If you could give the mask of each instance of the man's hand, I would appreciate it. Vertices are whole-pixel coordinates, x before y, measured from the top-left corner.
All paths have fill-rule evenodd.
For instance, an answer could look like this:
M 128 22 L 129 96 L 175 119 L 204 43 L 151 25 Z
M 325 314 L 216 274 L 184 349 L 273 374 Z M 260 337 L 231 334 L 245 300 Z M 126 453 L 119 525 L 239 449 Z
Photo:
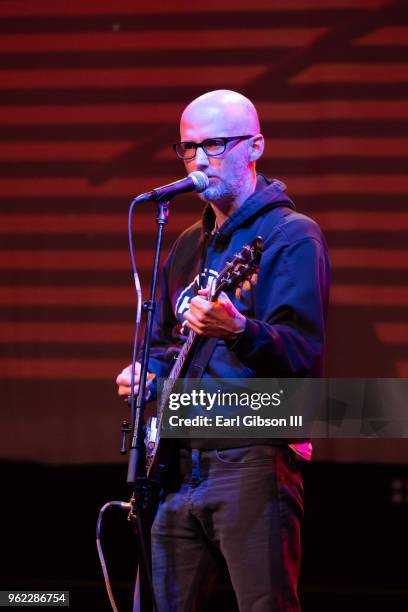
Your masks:
M 116 381 L 118 388 L 118 394 L 126 401 L 131 394 L 131 365 L 129 365 L 117 376 Z M 140 363 L 136 361 L 135 368 L 135 375 L 134 386 L 135 396 L 139 392 L 139 388 L 141 367 Z M 148 373 L 146 384 L 146 395 L 145 393 L 146 400 L 149 399 L 150 393 L 149 388 L 154 378 L 154 374 Z
M 235 307 L 225 293 L 221 293 L 216 302 L 207 301 L 205 298 L 208 294 L 208 289 L 199 290 L 198 295 L 191 300 L 189 310 L 185 312 L 183 316 L 190 328 L 200 335 L 218 337 L 224 339 L 234 339 L 245 330 L 246 319 Z

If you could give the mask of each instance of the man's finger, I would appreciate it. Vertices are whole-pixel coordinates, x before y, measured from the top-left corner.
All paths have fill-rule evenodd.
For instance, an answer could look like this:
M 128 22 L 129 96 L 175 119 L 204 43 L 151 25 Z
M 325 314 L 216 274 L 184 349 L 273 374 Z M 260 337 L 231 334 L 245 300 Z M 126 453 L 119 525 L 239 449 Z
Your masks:
M 218 297 L 218 301 L 222 302 L 223 303 L 229 301 L 231 301 L 225 292 L 221 292 Z
M 131 390 L 130 386 L 125 385 L 121 385 L 120 387 L 119 385 L 118 392 L 119 396 L 127 396 L 131 394 Z M 139 387 L 138 385 L 135 385 L 135 394 L 138 393 Z
M 203 334 L 203 326 L 202 322 L 189 311 L 185 312 L 183 316 L 187 322 L 188 327 L 198 334 L 200 335 Z
M 200 296 L 196 296 L 191 300 L 190 305 L 190 309 L 192 305 L 194 307 L 195 307 L 201 310 L 203 309 L 207 309 L 208 305 L 209 307 L 209 302 L 202 297 Z
M 118 375 L 116 379 L 116 383 L 119 385 L 123 385 L 127 383 L 130 383 L 130 376 L 127 376 L 122 373 Z
M 131 370 L 131 366 L 127 366 L 129 367 L 124 368 L 118 375 L 116 379 L 117 384 L 122 384 L 130 381 Z
M 186 311 L 183 315 L 183 317 L 187 322 L 190 328 L 193 324 L 194 325 L 196 326 L 200 324 L 200 320 L 199 319 L 190 309 L 189 311 Z

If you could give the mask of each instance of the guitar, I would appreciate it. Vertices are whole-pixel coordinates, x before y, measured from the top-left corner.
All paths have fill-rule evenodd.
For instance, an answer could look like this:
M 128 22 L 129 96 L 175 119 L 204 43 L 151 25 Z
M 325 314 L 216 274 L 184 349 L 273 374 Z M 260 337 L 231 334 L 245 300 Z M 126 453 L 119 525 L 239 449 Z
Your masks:
M 160 430 L 166 405 L 173 388 L 175 381 L 183 375 L 188 359 L 192 353 L 198 339 L 198 334 L 191 329 L 164 384 L 157 408 L 157 416 L 150 418 L 146 428 L 146 435 L 145 439 L 146 453 L 145 461 L 147 478 L 152 482 L 160 482 L 162 474 L 166 469 L 168 461 L 168 452 L 163 451 L 163 446 L 160 442 Z M 244 245 L 239 253 L 234 256 L 232 261 L 228 262 L 213 283 L 210 289 L 209 296 L 209 301 L 216 301 L 222 291 L 228 291 L 234 288 L 257 271 L 259 266 L 263 246 L 261 237 L 257 237 L 249 244 Z

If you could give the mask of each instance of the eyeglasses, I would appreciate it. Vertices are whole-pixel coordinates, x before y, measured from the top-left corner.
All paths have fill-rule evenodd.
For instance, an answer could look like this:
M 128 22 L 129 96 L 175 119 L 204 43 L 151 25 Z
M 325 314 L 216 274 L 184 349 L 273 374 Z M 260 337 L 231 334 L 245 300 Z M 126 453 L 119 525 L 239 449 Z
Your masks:
M 251 135 L 242 135 L 244 136 L 210 138 L 206 139 L 200 143 L 197 143 L 188 141 L 184 141 L 173 144 L 173 148 L 179 158 L 185 160 L 189 160 L 194 159 L 198 148 L 202 148 L 206 155 L 210 157 L 221 155 L 225 151 L 228 142 L 245 140 L 254 137 Z

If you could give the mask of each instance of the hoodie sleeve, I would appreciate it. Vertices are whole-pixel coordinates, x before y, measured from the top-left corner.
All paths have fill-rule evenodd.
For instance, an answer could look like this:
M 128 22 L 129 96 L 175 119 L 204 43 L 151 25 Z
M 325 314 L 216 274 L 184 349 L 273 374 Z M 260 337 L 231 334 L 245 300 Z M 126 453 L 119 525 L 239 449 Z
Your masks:
M 325 242 L 312 237 L 307 237 L 282 246 L 277 250 L 263 253 L 255 294 L 255 319 L 247 318 L 246 328 L 236 341 L 228 346 L 243 364 L 251 368 L 261 377 L 279 376 L 288 377 L 320 376 L 325 340 L 325 327 L 329 285 L 329 261 Z

